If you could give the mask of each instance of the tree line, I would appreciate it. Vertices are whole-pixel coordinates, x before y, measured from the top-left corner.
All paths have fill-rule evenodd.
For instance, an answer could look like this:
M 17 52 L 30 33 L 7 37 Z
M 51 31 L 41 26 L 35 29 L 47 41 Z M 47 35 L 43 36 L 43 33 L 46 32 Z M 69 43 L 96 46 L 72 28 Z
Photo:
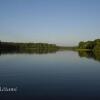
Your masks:
M 83 42 L 82 40 L 79 44 L 78 48 L 81 49 L 86 49 L 96 52 L 100 52 L 100 39 L 97 39 L 93 41 L 89 41 Z
M 85 41 L 87 42 L 81 41 L 78 46 L 79 47 L 70 47 L 58 46 L 55 44 L 41 43 L 23 43 L 9 42 L 4 42 L 0 41 L 0 50 L 15 50 L 30 49 L 35 49 L 33 50 L 38 49 L 56 49 L 54 50 L 59 49 L 64 49 L 68 50 L 66 49 L 73 50 L 78 49 L 82 50 L 87 49 L 85 50 L 90 50 L 96 52 L 100 52 L 100 39 L 97 39 L 93 41 Z
M 0 51 L 1 49 L 4 50 L 11 50 L 9 49 L 13 50 L 24 49 L 57 49 L 60 47 L 56 46 L 56 44 L 40 43 L 22 43 L 8 42 L 4 42 L 0 41 Z

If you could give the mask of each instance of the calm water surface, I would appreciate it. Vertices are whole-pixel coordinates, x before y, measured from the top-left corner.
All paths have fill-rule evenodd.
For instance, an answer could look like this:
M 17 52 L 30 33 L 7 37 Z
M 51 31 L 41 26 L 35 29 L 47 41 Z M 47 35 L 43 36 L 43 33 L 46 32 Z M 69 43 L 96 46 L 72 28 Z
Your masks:
M 41 54 L 1 54 L 0 57 L 0 85 L 1 87 L 5 86 L 10 87 L 16 87 L 18 88 L 17 92 L 0 92 L 0 96 L 12 97 L 21 98 L 33 98 L 33 100 L 100 100 L 100 62 L 92 58 L 80 57 L 79 53 L 78 52 L 70 51 L 60 51 L 55 53 Z

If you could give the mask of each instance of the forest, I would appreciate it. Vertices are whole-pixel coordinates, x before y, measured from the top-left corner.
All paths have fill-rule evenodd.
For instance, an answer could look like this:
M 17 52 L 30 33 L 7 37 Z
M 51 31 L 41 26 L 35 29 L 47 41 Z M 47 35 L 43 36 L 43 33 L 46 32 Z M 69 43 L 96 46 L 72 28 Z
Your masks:
M 34 50 L 45 50 L 43 51 L 48 50 L 48 51 L 55 50 L 60 50 L 58 49 L 62 50 L 60 49 L 67 50 L 74 50 L 85 51 L 100 52 L 100 39 L 97 39 L 93 41 L 88 41 L 84 42 L 84 41 L 79 42 L 79 44 L 80 45 L 71 47 L 63 46 L 58 46 L 55 44 L 41 43 L 23 43 L 9 42 L 4 42 L 0 41 L 0 51 L 5 51 L 6 49 L 6 51 L 10 50 L 8 51 L 13 50 L 18 50 L 16 51 L 21 50 L 19 51 L 27 49 L 31 49 L 31 51 Z
M 93 41 L 89 41 L 83 42 L 82 40 L 79 44 L 78 49 L 80 50 L 84 49 L 82 50 L 89 50 L 95 52 L 100 52 L 100 39 L 97 39 Z
M 4 42 L 0 41 L 0 50 L 14 50 L 27 49 L 58 49 L 59 47 L 54 44 L 42 43 L 22 43 L 8 42 Z

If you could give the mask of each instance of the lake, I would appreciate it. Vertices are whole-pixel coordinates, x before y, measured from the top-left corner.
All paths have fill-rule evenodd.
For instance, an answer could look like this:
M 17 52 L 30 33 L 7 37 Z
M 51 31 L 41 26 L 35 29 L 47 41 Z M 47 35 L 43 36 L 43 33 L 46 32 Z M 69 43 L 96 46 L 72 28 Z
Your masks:
M 46 53 L 1 53 L 0 58 L 0 86 L 1 88 L 5 87 L 10 88 L 17 88 L 17 91 L 13 91 L 8 92 L 6 91 L 2 91 L 0 92 L 0 96 L 5 96 L 6 98 L 11 97 L 26 99 L 27 98 L 33 98 L 33 100 L 100 100 L 100 56 L 93 56 L 93 54 L 86 52 L 65 51 L 56 51 L 58 52 Z

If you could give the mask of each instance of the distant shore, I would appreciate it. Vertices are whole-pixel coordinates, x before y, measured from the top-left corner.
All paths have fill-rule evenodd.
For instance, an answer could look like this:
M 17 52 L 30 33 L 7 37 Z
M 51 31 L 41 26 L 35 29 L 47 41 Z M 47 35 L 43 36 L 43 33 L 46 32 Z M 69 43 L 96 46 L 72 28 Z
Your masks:
M 57 46 L 56 44 L 42 43 L 23 43 L 9 42 L 4 42 L 0 41 L 0 50 L 21 50 L 26 49 L 37 50 L 41 50 L 39 49 L 44 50 L 59 50 L 57 49 L 64 50 L 68 50 L 83 51 L 89 51 L 96 52 L 100 52 L 100 39 L 97 39 L 93 41 L 88 41 L 84 42 L 84 41 L 79 42 L 78 46 L 72 46 L 74 47 L 66 46 Z

